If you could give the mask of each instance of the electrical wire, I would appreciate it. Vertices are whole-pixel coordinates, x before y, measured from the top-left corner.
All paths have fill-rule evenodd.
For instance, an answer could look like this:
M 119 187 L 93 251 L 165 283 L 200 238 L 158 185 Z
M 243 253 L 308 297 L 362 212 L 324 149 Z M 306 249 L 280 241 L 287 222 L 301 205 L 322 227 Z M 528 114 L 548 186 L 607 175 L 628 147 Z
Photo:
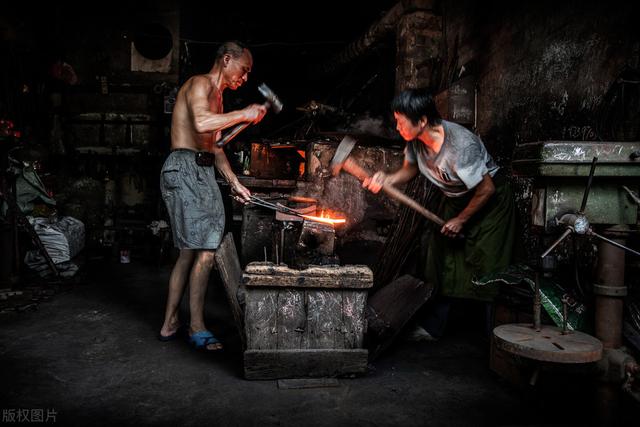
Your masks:
M 331 40 L 327 40 L 325 41 L 309 41 L 293 42 L 275 41 L 259 43 L 245 43 L 250 48 L 254 48 L 276 46 L 311 46 L 318 45 L 316 46 L 327 45 L 343 45 L 349 42 L 344 41 Z M 181 42 L 205 45 L 220 45 L 224 43 L 224 41 L 209 41 L 192 39 L 184 38 L 179 38 Z

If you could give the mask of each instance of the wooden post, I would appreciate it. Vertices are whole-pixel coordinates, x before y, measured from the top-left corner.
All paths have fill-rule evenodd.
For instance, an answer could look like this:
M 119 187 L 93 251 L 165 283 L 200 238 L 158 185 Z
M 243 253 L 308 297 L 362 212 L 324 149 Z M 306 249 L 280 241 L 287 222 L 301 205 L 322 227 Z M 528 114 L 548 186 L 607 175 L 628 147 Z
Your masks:
M 227 233 L 215 254 L 216 265 L 221 277 L 231 309 L 241 340 L 243 348 L 246 346 L 246 336 L 245 338 L 243 319 L 244 315 L 239 303 L 237 295 L 242 282 L 242 271 L 234 241 L 231 233 Z

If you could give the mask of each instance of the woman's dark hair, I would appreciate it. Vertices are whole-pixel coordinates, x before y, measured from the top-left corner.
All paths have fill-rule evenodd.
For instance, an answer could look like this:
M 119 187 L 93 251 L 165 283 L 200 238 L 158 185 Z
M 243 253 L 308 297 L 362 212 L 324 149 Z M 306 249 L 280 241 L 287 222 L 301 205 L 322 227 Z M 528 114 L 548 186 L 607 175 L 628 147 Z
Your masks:
M 441 124 L 442 119 L 436 107 L 434 99 L 426 89 L 407 89 L 398 94 L 392 101 L 392 108 L 393 112 L 401 113 L 411 120 L 414 125 L 417 125 L 419 120 L 425 115 L 430 126 Z

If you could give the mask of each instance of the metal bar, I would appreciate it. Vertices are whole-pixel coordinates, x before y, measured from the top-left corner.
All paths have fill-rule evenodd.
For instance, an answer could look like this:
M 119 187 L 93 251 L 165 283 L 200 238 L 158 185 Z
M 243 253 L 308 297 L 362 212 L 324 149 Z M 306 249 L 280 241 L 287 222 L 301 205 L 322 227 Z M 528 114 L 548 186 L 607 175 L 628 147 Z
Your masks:
M 562 300 L 563 308 L 563 321 L 562 334 L 564 335 L 568 334 L 568 298 L 565 296 L 563 296 L 561 302 Z
M 593 235 L 598 238 L 608 243 L 621 249 L 623 249 L 635 255 L 640 256 L 640 252 L 638 252 L 623 245 L 607 238 L 597 233 L 590 229 L 589 234 Z
M 272 203 L 254 196 L 250 196 L 250 200 L 254 203 L 259 205 L 265 207 L 278 211 L 294 215 L 302 216 L 300 213 L 294 210 L 283 205 L 279 204 Z
M 586 206 L 589 194 L 591 187 L 594 174 L 596 165 L 598 158 L 594 157 L 592 161 L 590 172 L 588 178 L 587 185 L 586 185 L 581 206 L 579 213 L 583 214 L 586 208 Z
M 539 275 L 539 271 L 535 272 L 534 308 L 533 312 L 534 322 L 534 326 L 535 330 L 539 332 L 541 329 L 541 303 L 540 294 Z
M 280 257 L 280 261 L 281 259 L 283 263 L 285 262 L 284 257 L 285 234 L 285 229 L 284 227 L 280 229 L 280 252 L 281 250 Z
M 636 193 L 634 192 L 626 186 L 623 185 L 622 188 L 626 191 L 637 205 L 640 205 L 640 199 Z
M 306 218 L 306 216 L 292 209 L 282 205 L 278 204 L 274 204 L 261 199 L 254 196 L 250 196 L 250 199 L 248 203 L 267 208 L 273 210 L 303 218 Z M 231 196 L 239 202 L 243 202 L 243 200 L 236 196 Z
M 302 216 L 299 212 L 293 209 L 283 205 L 279 203 L 272 203 L 260 198 L 254 196 L 250 196 L 250 199 L 259 203 L 263 206 L 285 213 L 293 215 Z
M 544 258 L 563 240 L 573 231 L 571 227 L 567 227 L 567 228 L 563 234 L 541 255 L 541 258 Z
M 307 214 L 302 214 L 295 210 L 278 203 L 278 204 L 271 203 L 259 198 L 254 196 L 250 196 L 250 200 L 248 202 L 256 205 L 277 211 L 283 213 L 290 215 L 297 216 L 306 220 L 321 223 L 325 223 L 324 221 L 316 220 L 311 216 Z M 243 200 L 236 196 L 231 196 L 240 202 L 243 202 Z

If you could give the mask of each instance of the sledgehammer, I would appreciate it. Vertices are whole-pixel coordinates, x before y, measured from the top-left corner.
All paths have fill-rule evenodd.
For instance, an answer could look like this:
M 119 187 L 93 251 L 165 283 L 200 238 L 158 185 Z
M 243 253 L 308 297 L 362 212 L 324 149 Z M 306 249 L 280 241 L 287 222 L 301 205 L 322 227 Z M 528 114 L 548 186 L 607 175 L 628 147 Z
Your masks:
M 332 173 L 335 177 L 342 169 L 362 181 L 363 181 L 371 176 L 350 158 L 350 154 L 356 143 L 355 139 L 349 136 L 345 136 L 337 148 L 330 165 Z M 445 221 L 435 214 L 422 206 L 417 202 L 393 186 L 385 183 L 381 188 L 387 195 L 413 209 L 428 219 L 441 226 L 445 225 Z

